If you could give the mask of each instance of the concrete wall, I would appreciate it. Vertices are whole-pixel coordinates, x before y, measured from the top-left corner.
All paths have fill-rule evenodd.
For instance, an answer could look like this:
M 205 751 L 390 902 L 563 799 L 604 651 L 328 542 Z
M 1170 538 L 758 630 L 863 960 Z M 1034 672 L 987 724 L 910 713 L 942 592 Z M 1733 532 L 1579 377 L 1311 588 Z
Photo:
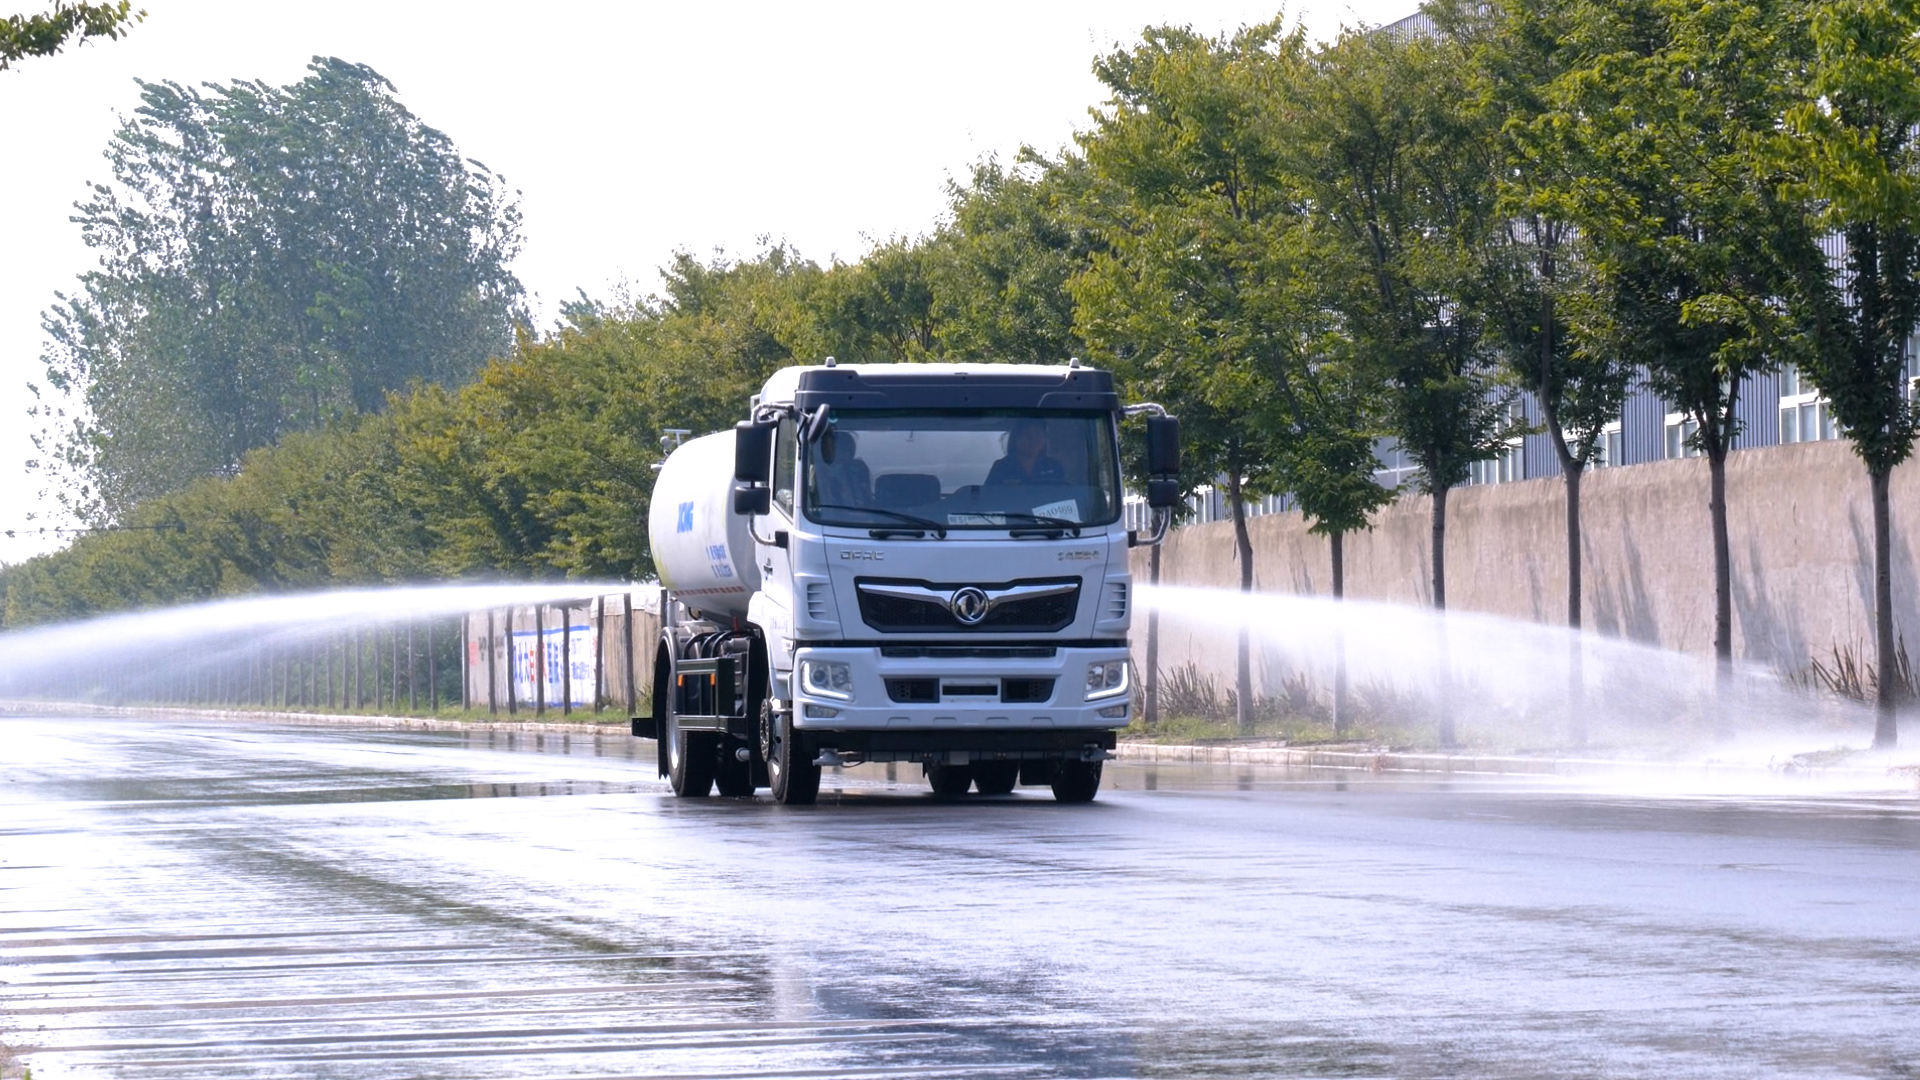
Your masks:
M 1736 657 L 1795 671 L 1840 644 L 1871 652 L 1872 514 L 1865 470 L 1844 440 L 1758 448 L 1734 453 L 1727 463 Z M 1683 459 L 1589 472 L 1583 483 L 1585 622 L 1589 630 L 1680 651 L 1712 652 L 1713 577 L 1708 515 L 1708 471 L 1705 459 Z M 1564 622 L 1566 587 L 1564 483 L 1552 478 L 1456 489 L 1450 494 L 1446 549 L 1448 607 L 1540 622 Z M 1430 497 L 1409 494 L 1377 514 L 1373 531 L 1347 537 L 1347 596 L 1423 606 L 1430 602 Z M 1323 595 L 1331 591 L 1328 541 L 1308 533 L 1299 513 L 1283 513 L 1250 520 L 1257 590 Z M 1920 645 L 1915 567 L 1920 561 L 1920 465 L 1909 462 L 1893 474 L 1893 591 L 1897 631 Z M 1239 573 L 1230 520 L 1173 530 L 1163 553 L 1163 583 L 1237 588 Z M 1221 671 L 1219 645 L 1177 635 L 1162 643 L 1162 671 L 1196 660 L 1205 671 Z M 1134 549 L 1135 580 L 1147 581 L 1147 549 Z

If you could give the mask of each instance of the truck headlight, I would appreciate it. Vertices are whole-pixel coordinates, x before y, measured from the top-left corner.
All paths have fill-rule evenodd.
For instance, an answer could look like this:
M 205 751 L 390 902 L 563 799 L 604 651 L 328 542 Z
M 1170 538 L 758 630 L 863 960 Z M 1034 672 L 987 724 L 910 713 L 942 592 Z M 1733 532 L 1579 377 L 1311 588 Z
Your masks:
M 1090 663 L 1087 668 L 1085 697 L 1088 701 L 1113 697 L 1126 693 L 1129 688 L 1128 671 L 1130 664 L 1125 660 Z
M 845 662 L 813 660 L 801 661 L 801 680 L 804 689 L 808 694 L 850 700 L 852 695 L 851 666 Z

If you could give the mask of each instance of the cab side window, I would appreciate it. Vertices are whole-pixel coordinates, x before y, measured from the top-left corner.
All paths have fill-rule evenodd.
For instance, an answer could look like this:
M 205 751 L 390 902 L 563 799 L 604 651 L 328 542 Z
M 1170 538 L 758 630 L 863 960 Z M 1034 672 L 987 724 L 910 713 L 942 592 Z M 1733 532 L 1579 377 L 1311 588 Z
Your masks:
M 797 431 L 795 421 L 790 418 L 780 421 L 776 437 L 776 457 L 773 484 L 773 501 L 791 518 L 794 513 L 794 500 L 796 465 L 796 449 Z

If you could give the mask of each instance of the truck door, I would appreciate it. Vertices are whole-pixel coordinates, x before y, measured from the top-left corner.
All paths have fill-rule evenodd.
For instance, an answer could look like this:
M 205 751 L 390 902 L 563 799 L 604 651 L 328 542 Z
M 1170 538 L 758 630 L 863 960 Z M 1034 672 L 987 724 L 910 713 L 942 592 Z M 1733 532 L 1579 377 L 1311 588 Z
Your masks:
M 793 582 L 789 542 L 792 533 L 796 490 L 797 427 L 791 418 L 781 421 L 775 437 L 775 456 L 770 513 L 754 518 L 755 556 L 761 575 L 761 590 L 750 599 L 749 616 L 764 632 L 771 665 L 779 673 L 792 670 Z M 781 693 L 776 685 L 769 692 Z

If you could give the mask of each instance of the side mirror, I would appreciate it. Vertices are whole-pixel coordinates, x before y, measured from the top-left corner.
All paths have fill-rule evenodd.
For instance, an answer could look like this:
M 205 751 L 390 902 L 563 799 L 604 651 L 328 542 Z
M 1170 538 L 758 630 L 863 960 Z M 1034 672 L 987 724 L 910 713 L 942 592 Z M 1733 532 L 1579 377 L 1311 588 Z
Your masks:
M 1165 509 L 1177 506 L 1181 498 L 1180 482 L 1172 479 L 1150 479 L 1147 485 L 1146 501 L 1149 507 L 1155 509 Z
M 770 482 L 773 445 L 777 424 L 772 422 L 755 423 L 743 421 L 735 425 L 735 479 L 742 483 L 764 485 Z
M 765 515 L 771 511 L 771 489 L 764 486 L 736 487 L 733 492 L 733 512 L 737 515 Z
M 1180 471 L 1180 435 L 1178 418 L 1170 416 L 1148 416 L 1147 421 L 1147 472 L 1153 476 L 1172 476 Z

